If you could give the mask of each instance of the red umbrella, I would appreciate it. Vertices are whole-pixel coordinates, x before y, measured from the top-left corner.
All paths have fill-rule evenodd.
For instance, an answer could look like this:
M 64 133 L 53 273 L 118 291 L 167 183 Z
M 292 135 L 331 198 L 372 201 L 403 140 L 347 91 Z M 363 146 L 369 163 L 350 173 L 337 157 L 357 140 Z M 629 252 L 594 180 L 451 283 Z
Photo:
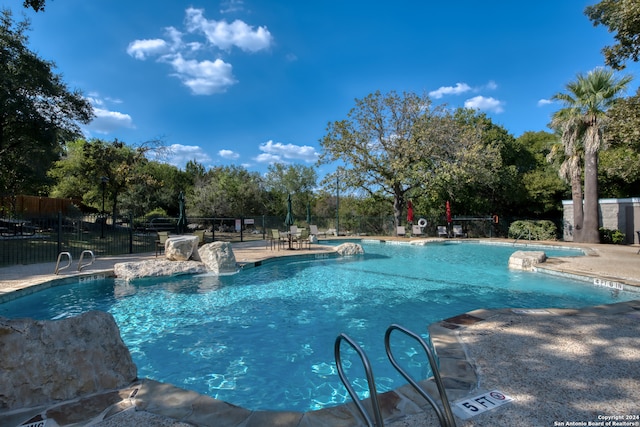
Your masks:
M 451 212 L 450 203 L 448 200 L 446 203 L 446 213 L 447 223 L 449 223 L 449 225 L 452 221 Z
M 412 223 L 414 218 L 414 216 L 412 202 L 409 200 L 407 203 L 407 222 Z

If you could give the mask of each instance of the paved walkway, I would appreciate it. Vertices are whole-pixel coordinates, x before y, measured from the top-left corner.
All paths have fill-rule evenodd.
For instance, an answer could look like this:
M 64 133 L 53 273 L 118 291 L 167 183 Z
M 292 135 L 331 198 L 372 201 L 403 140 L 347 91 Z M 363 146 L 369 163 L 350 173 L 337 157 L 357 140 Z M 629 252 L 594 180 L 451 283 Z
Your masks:
M 438 353 L 449 399 L 454 403 L 457 426 L 494 426 L 511 425 L 534 426 L 583 425 L 611 420 L 629 422 L 640 427 L 640 410 L 638 388 L 640 381 L 640 300 L 630 302 L 579 310 L 477 310 L 430 326 L 429 331 Z M 145 380 L 119 393 L 128 396 L 110 410 L 86 415 L 97 426 L 224 426 L 228 425 L 335 426 L 363 425 L 352 404 L 307 413 L 231 410 L 225 403 L 167 385 Z M 551 259 L 541 268 L 613 285 L 640 286 L 640 257 L 637 246 L 589 245 L 572 245 L 584 249 L 588 255 L 584 257 Z M 438 425 L 438 421 L 429 406 L 406 386 L 398 390 L 381 395 L 385 424 L 394 427 Z M 78 275 L 77 271 L 63 270 L 59 276 L 52 275 L 56 264 L 0 268 L 0 300 L 10 292 L 57 278 Z M 333 248 L 315 246 L 309 251 L 271 251 L 261 241 L 232 245 L 238 262 L 254 263 L 274 256 L 287 256 L 327 252 Z M 496 389 L 515 399 L 501 407 L 469 418 L 458 403 Z M 155 258 L 151 255 L 100 258 L 82 274 L 97 274 L 111 270 L 116 262 Z M 11 426 L 25 419 L 23 414 L 0 414 L 0 424 Z M 81 406 L 75 402 L 66 402 L 76 413 Z M 426 380 L 425 387 L 433 391 L 433 384 Z M 34 409 L 33 414 L 43 413 L 43 408 Z

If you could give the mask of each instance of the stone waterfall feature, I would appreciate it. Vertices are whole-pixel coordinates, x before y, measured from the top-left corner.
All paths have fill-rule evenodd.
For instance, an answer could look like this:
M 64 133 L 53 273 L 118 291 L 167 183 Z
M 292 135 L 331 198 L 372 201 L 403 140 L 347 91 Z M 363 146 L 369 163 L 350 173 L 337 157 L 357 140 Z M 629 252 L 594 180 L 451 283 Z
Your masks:
M 233 252 L 231 244 L 227 242 L 212 242 L 214 243 L 207 244 L 198 249 L 197 252 L 201 261 L 206 267 L 210 271 L 220 274 L 228 274 L 237 272 L 236 258 Z
M 114 273 L 116 277 L 129 280 L 145 277 L 155 277 L 188 274 L 200 274 L 209 272 L 217 274 L 229 274 L 236 273 L 238 269 L 235 256 L 230 243 L 226 242 L 213 242 L 198 248 L 198 236 L 177 236 L 167 239 L 165 246 L 165 259 L 161 259 L 120 263 L 114 265 Z
M 173 236 L 167 239 L 165 243 L 165 258 L 171 261 L 188 261 L 193 255 L 198 253 L 198 244 L 199 240 L 197 236 L 180 235 L 182 236 Z M 193 257 L 195 260 L 199 260 L 197 255 Z
M 29 319 L 9 319 L 0 317 L 0 358 L 2 365 L 0 372 L 0 409 L 17 409 L 72 399 L 95 392 L 128 386 L 137 378 L 137 369 L 126 346 L 120 336 L 119 330 L 111 313 L 92 311 L 71 318 L 52 321 L 40 321 Z

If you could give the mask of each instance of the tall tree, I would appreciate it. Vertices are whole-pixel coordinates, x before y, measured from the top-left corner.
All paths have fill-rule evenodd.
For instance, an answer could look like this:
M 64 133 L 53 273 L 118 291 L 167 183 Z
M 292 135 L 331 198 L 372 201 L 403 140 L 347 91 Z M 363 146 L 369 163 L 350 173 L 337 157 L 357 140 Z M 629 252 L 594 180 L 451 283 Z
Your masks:
M 142 179 L 138 172 L 140 164 L 148 162 L 144 154 L 151 149 L 149 145 L 143 145 L 134 148 L 116 140 L 111 142 L 95 139 L 89 141 L 79 140 L 69 144 L 66 154 L 50 171 L 50 175 L 56 179 L 58 184 L 53 188 L 52 195 L 60 197 L 73 197 L 82 199 L 85 204 L 101 209 L 103 190 L 114 219 L 118 215 L 118 200 L 133 184 L 138 182 Z
M 232 165 L 213 168 L 206 172 L 204 176 L 197 178 L 193 191 L 187 198 L 188 215 L 207 218 L 216 217 L 236 217 L 242 215 L 259 215 L 264 213 L 264 206 L 263 197 L 264 193 L 262 177 L 256 172 L 249 172 L 244 167 Z
M 618 42 L 611 46 L 604 47 L 602 51 L 605 57 L 605 63 L 618 71 L 626 67 L 624 63 L 628 58 L 637 63 L 640 53 L 640 0 L 603 0 L 596 4 L 585 8 L 585 13 L 589 18 L 593 22 L 594 26 L 601 25 L 608 27 L 609 31 L 615 33 L 614 38 Z
M 322 152 L 319 164 L 341 161 L 345 165 L 339 169 L 339 181 L 341 186 L 362 191 L 371 196 L 382 194 L 388 196 L 393 206 L 395 227 L 400 225 L 407 194 L 415 189 L 425 185 L 432 179 L 445 153 L 455 150 L 455 146 L 461 146 L 474 135 L 463 135 L 450 113 L 443 107 L 433 107 L 430 98 L 412 93 L 399 94 L 392 91 L 384 96 L 379 91 L 362 99 L 356 99 L 356 105 L 348 114 L 347 119 L 329 123 L 326 135 L 321 139 Z M 336 181 L 335 173 L 325 179 L 325 185 L 333 185 Z
M 43 59 L 27 48 L 28 39 L 25 32 L 29 29 L 28 21 L 14 23 L 10 10 L 3 10 L 0 19 L 0 74 L 2 82 L 0 86 L 0 194 L 18 194 L 22 192 L 38 192 L 46 182 L 46 172 L 59 155 L 63 143 L 79 135 L 79 123 L 88 123 L 93 116 L 92 107 L 79 91 L 70 91 L 63 82 L 61 76 L 53 73 L 54 63 Z
M 522 180 L 525 190 L 524 201 L 519 205 L 523 212 L 532 217 L 549 219 L 561 217 L 561 202 L 568 194 L 567 187 L 558 174 L 559 162 L 549 162 L 548 157 L 554 146 L 558 144 L 559 138 L 556 134 L 543 131 L 537 132 L 526 132 L 517 138 L 517 144 L 529 154 L 522 157 L 530 157 L 529 164 L 522 164 Z
M 628 76 L 616 78 L 612 70 L 597 68 L 584 75 L 579 73 L 576 80 L 569 82 L 566 86 L 567 92 L 554 95 L 554 99 L 561 101 L 565 104 L 565 108 L 556 114 L 563 116 L 566 123 L 571 124 L 574 129 L 582 138 L 584 154 L 584 212 L 582 236 L 582 240 L 587 243 L 599 243 L 598 174 L 598 154 L 601 147 L 602 135 L 607 123 L 607 110 L 625 89 L 632 78 Z
M 316 186 L 317 182 L 317 172 L 313 167 L 297 164 L 287 165 L 280 163 L 269 165 L 268 170 L 264 178 L 265 188 L 270 194 L 267 211 L 275 215 L 282 215 L 286 214 L 286 204 L 287 196 L 291 193 L 294 213 L 298 213 L 299 219 L 306 211 L 307 205 L 311 203 L 313 198 L 313 190 Z
M 618 99 L 614 105 L 609 109 L 608 114 L 611 119 L 605 137 L 609 148 L 603 152 L 600 158 L 600 181 L 603 185 L 603 197 L 630 197 L 637 196 L 640 185 L 640 88 L 634 96 Z
M 560 177 L 570 184 L 573 210 L 573 238 L 575 242 L 583 242 L 584 210 L 583 202 L 582 175 L 584 158 L 582 140 L 584 132 L 584 123 L 579 113 L 570 108 L 566 108 L 554 113 L 550 127 L 560 133 L 561 145 L 554 145 L 547 158 L 551 163 L 561 150 L 563 160 L 558 172 Z

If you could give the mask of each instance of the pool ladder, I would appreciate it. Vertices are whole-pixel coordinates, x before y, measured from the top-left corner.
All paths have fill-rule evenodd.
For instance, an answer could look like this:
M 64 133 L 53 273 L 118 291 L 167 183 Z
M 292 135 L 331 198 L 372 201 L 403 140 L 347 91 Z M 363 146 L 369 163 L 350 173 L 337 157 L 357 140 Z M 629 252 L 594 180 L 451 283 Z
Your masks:
M 55 275 L 58 275 L 59 271 L 63 270 L 71 266 L 72 262 L 72 257 L 70 252 L 60 252 L 58 256 L 54 272 Z M 81 254 L 78 264 L 77 270 L 80 271 L 84 268 L 94 263 L 95 261 L 95 257 L 94 253 L 90 250 L 84 250 Z M 64 255 L 66 256 L 68 261 L 67 265 L 60 267 L 60 263 Z M 92 259 L 86 264 L 82 265 L 85 254 L 88 254 Z
M 397 324 L 391 324 L 386 331 L 384 342 L 387 355 L 392 365 L 409 383 L 434 409 L 442 427 L 456 427 L 455 421 L 438 368 L 436 359 L 427 343 L 417 334 Z M 335 358 L 339 377 L 345 386 L 355 405 L 369 427 L 383 427 L 384 424 L 376 391 L 374 378 L 370 363 L 364 351 L 346 334 L 342 333 L 337 337 L 334 347 Z M 417 340 L 425 351 L 429 362 L 438 391 L 442 407 L 398 364 L 391 350 L 390 341 L 391 333 L 396 330 Z M 343 340 L 353 348 L 359 356 L 364 366 L 370 393 L 370 400 L 375 422 L 371 418 L 346 377 L 342 366 L 341 345 Z

